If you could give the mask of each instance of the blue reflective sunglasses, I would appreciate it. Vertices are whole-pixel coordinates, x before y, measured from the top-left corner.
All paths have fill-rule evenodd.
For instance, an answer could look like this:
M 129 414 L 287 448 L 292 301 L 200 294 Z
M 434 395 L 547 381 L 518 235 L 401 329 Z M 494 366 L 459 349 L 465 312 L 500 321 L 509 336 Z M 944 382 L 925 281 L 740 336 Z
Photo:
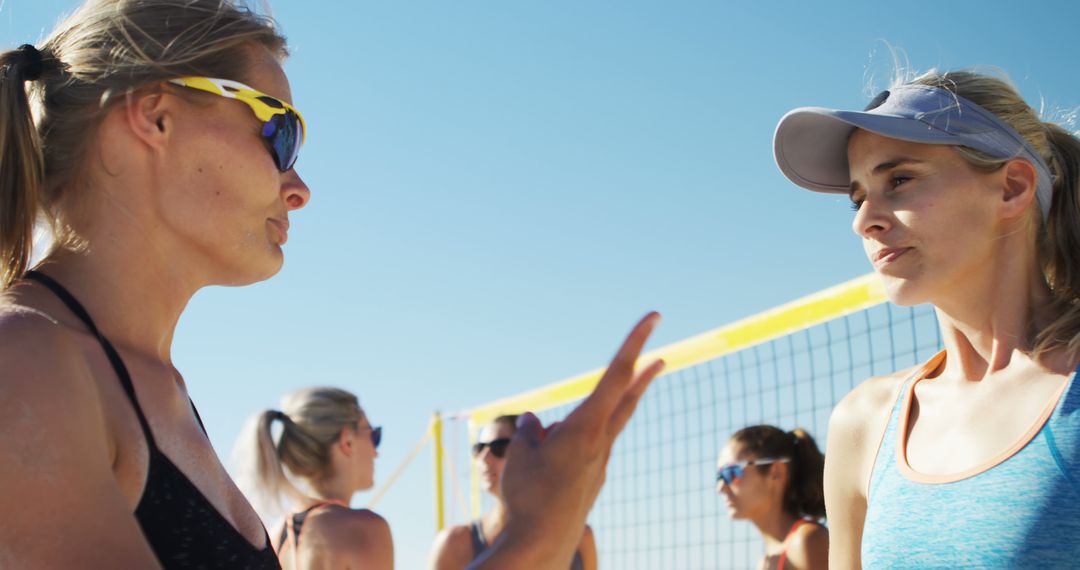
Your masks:
M 370 430 L 370 436 L 373 448 L 377 449 L 381 443 L 382 433 L 382 426 L 367 426 Z
M 276 165 L 280 172 L 288 172 L 295 164 L 307 130 L 303 117 L 296 108 L 289 103 L 256 90 L 242 83 L 225 79 L 202 77 L 183 77 L 170 80 L 169 83 L 214 94 L 223 97 L 238 100 L 248 105 L 262 124 L 261 135 Z
M 743 461 L 724 464 L 717 469 L 716 476 L 716 483 L 718 484 L 722 481 L 728 485 L 732 485 L 744 476 L 746 468 L 753 465 L 759 466 L 768 465 L 775 463 L 786 463 L 791 460 L 788 458 L 763 458 L 753 460 Z

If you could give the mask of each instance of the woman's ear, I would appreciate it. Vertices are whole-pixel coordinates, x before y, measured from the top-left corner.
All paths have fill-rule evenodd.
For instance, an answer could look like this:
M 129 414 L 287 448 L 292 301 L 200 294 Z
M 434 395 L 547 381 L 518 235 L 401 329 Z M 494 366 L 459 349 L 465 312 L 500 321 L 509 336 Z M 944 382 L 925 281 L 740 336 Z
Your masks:
M 338 442 L 338 446 L 341 451 L 346 457 L 350 457 L 355 449 L 355 434 L 348 426 L 344 426 L 339 434 Z
M 789 463 L 777 462 L 772 465 L 772 468 L 769 473 L 769 479 L 778 483 L 782 483 L 785 479 L 788 473 Z
M 163 150 L 172 134 L 173 118 L 173 104 L 162 88 L 142 89 L 127 93 L 125 97 L 124 114 L 126 125 L 136 138 L 155 151 Z
M 1005 163 L 1001 168 L 1000 174 L 1002 182 L 1001 196 L 1002 216 L 1006 219 L 1013 219 L 1023 214 L 1035 199 L 1038 178 L 1036 169 L 1032 163 L 1023 159 L 1013 159 Z

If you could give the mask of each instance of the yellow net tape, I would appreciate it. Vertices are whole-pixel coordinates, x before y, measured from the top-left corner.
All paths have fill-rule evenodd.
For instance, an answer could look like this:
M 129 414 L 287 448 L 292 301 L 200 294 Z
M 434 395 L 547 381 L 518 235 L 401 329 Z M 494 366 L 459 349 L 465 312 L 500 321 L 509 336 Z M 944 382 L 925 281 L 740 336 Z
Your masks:
M 641 361 L 646 363 L 660 357 L 666 361 L 665 374 L 696 365 L 782 336 L 809 327 L 877 305 L 886 300 L 884 290 L 876 274 L 871 273 L 755 315 L 649 352 L 642 356 Z M 581 399 L 591 392 L 606 368 L 599 368 L 538 389 L 495 401 L 461 413 L 469 419 L 470 434 L 475 434 L 475 429 L 501 415 L 544 410 Z

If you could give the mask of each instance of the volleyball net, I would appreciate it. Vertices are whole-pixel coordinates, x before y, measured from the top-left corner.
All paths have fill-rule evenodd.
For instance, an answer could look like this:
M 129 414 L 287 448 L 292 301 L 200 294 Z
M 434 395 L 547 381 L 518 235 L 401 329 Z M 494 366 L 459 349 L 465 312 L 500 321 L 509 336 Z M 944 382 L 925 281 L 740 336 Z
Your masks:
M 804 427 L 824 446 L 829 415 L 836 403 L 862 379 L 919 363 L 937 352 L 942 342 L 931 307 L 901 308 L 887 303 L 880 283 L 872 273 L 750 317 L 647 353 L 640 362 L 662 357 L 667 363 L 664 374 L 653 383 L 611 453 L 606 482 L 588 521 L 596 536 L 599 557 L 604 567 L 624 569 L 678 568 L 683 569 L 745 568 L 754 566 L 764 550 L 757 532 L 748 522 L 730 520 L 723 498 L 717 495 L 715 482 L 716 456 L 732 433 L 749 425 L 769 423 L 787 430 Z M 434 440 L 437 526 L 462 523 L 477 516 L 490 505 L 480 489 L 478 474 L 469 452 L 479 428 L 499 415 L 533 411 L 546 423 L 563 418 L 595 386 L 604 369 L 597 369 L 529 392 L 505 398 L 433 420 L 429 432 Z

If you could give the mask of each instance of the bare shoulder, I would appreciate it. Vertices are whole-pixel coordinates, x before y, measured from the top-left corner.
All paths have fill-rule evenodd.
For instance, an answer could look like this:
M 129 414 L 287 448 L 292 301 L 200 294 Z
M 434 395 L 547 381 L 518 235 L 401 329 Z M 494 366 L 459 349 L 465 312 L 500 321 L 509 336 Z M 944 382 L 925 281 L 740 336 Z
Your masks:
M 153 559 L 112 471 L 113 442 L 106 423 L 100 394 L 80 343 L 79 333 L 34 310 L 7 304 L 0 307 L 0 464 L 20 466 L 18 470 L 0 470 L 0 512 L 8 513 L 0 523 L 0 544 L 12 547 L 4 549 L 5 560 L 22 561 L 13 567 L 104 567 L 106 554 L 112 561 L 127 560 L 139 567 Z M 75 537 L 65 530 L 72 528 L 85 529 Z M 28 542 L 24 536 L 34 536 L 38 539 Z
M 384 533 L 389 533 L 389 524 L 383 517 L 368 509 L 326 508 L 313 513 L 307 520 L 305 524 L 305 534 L 310 531 L 326 536 L 336 536 L 348 542 L 355 542 L 358 536 L 362 538 L 378 536 Z
M 834 409 L 830 417 L 829 430 L 829 442 L 842 436 L 844 443 L 851 438 L 861 439 L 866 436 L 875 434 L 870 432 L 884 431 L 885 426 L 882 420 L 887 420 L 905 379 L 913 373 L 917 367 L 913 367 L 886 375 L 869 378 L 858 385 L 841 400 Z
M 79 430 L 98 428 L 98 432 L 105 429 L 100 398 L 92 373 L 76 335 L 81 334 L 53 320 L 49 316 L 32 309 L 8 304 L 0 307 L 0 425 L 4 434 L 13 435 L 23 427 L 36 432 L 76 424 Z M 31 417 L 35 420 L 27 424 L 21 423 Z
M 865 489 L 873 462 L 893 408 L 904 382 L 917 369 L 913 367 L 886 375 L 869 378 L 857 386 L 838 403 L 830 416 L 826 455 L 826 485 L 831 477 L 835 481 L 839 475 L 843 480 L 856 484 L 859 490 Z
M 829 536 L 828 529 L 820 524 L 804 524 L 797 529 L 786 548 L 786 555 L 789 562 L 789 567 L 796 569 L 807 569 L 814 570 L 827 568 L 828 562 Z
M 392 568 L 393 558 L 393 543 L 389 524 L 383 517 L 368 509 L 335 509 L 322 510 L 310 517 L 305 527 L 305 536 L 309 533 L 316 534 L 322 537 L 326 546 L 334 553 L 333 559 L 348 563 L 345 565 L 376 569 Z
M 867 496 L 873 465 L 893 407 L 905 380 L 915 371 L 915 367 L 864 381 L 843 398 L 835 408 L 830 418 L 825 457 L 824 486 L 826 509 L 832 536 L 823 533 L 828 545 L 825 550 L 829 566 L 835 568 L 860 568 L 861 537 L 867 506 Z M 822 538 L 814 537 L 816 541 L 806 541 L 808 548 Z M 807 549 L 806 553 L 809 557 L 819 551 Z M 825 568 L 814 564 L 811 568 Z
M 342 516 L 345 518 L 352 529 L 358 532 L 370 532 L 377 533 L 384 532 L 389 533 L 390 526 L 386 519 L 380 515 L 369 509 L 350 509 L 342 511 Z
M 470 525 L 456 525 L 442 530 L 436 536 L 435 543 L 437 550 L 439 547 L 468 546 L 471 550 L 471 529 Z
M 586 525 L 579 546 L 579 551 L 588 550 L 595 550 L 595 535 L 593 530 L 590 525 Z
M 801 548 L 804 550 L 808 550 L 820 547 L 827 548 L 829 536 L 828 530 L 825 526 L 814 523 L 800 525 L 792 537 L 790 545 L 794 548 Z
M 459 570 L 465 568 L 473 558 L 473 550 L 470 525 L 457 525 L 443 529 L 437 535 L 429 559 L 428 566 L 430 570 Z
M 578 547 L 577 552 L 581 559 L 584 570 L 595 570 L 598 566 L 598 558 L 595 537 L 593 530 L 590 526 L 586 525 L 583 535 Z
M 101 411 L 99 394 L 95 387 L 92 374 L 75 332 L 53 320 L 47 315 L 36 310 L 9 304 L 0 306 L 0 390 L 0 401 L 6 406 L 17 406 L 38 416 L 53 417 L 61 421 L 76 421 L 86 417 L 88 411 Z M 0 422 L 17 421 L 20 415 L 0 414 Z M 35 429 L 48 428 L 48 424 L 35 426 Z

